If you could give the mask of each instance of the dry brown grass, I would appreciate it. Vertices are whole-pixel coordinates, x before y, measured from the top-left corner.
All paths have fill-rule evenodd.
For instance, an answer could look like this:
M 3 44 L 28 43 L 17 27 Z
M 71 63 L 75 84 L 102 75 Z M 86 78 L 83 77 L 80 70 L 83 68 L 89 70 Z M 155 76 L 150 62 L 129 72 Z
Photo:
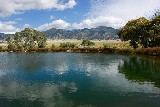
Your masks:
M 142 48 L 136 49 L 136 50 L 132 48 L 129 44 L 129 42 L 124 42 L 112 40 L 107 41 L 105 40 L 100 41 L 96 40 L 90 40 L 95 43 L 95 46 L 89 47 L 79 47 L 79 45 L 83 42 L 80 40 L 47 40 L 48 44 L 46 48 L 42 48 L 30 49 L 26 51 L 29 52 L 88 52 L 95 53 L 93 52 L 104 53 L 112 53 L 129 54 L 136 54 L 149 55 L 160 56 L 160 47 L 154 48 Z M 7 44 L 3 44 L 2 47 L 0 44 L 0 52 L 25 52 L 25 50 L 19 49 L 11 49 L 13 50 L 7 49 Z M 59 46 L 61 43 L 65 43 L 68 42 L 73 43 L 77 45 L 76 48 L 59 48 Z M 54 44 L 54 47 L 51 46 Z
M 129 44 L 129 42 L 124 42 L 113 40 L 100 40 L 102 41 L 96 40 L 90 40 L 95 43 L 95 46 L 94 47 L 98 48 L 102 47 L 101 48 L 105 46 L 103 45 L 107 45 L 107 48 L 111 48 L 126 49 L 130 49 L 131 47 Z M 76 46 L 79 46 L 82 42 L 82 40 L 69 39 L 63 40 L 64 39 L 60 40 L 47 40 L 47 48 L 51 48 L 54 43 L 56 49 L 57 48 L 59 47 L 61 43 L 65 43 L 68 42 L 76 44 Z M 0 46 L 4 48 L 5 49 L 7 49 L 8 44 L 6 43 L 1 43 Z
M 129 42 L 125 42 L 113 40 L 100 40 L 102 41 L 96 40 L 92 40 L 90 41 L 95 43 L 95 46 L 93 47 L 98 48 L 103 48 L 105 44 L 106 46 L 107 44 L 107 48 L 111 48 L 124 49 L 128 49 L 132 48 L 129 44 Z M 54 45 L 57 49 L 60 45 L 60 43 L 64 43 L 68 42 L 76 44 L 78 47 L 82 42 L 82 40 L 66 39 L 68 40 L 48 40 L 47 43 L 48 44 L 47 47 L 50 48 L 54 43 Z

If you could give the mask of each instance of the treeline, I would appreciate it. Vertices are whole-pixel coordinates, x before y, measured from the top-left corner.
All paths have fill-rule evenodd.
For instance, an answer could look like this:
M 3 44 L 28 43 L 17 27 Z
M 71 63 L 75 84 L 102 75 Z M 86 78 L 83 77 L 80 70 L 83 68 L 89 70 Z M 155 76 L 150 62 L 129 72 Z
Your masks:
M 47 42 L 47 39 L 45 33 L 37 31 L 37 30 L 29 28 L 26 28 L 20 32 L 16 32 L 15 35 L 8 35 L 8 38 L 6 39 L 8 44 L 8 49 L 12 49 L 25 50 L 33 49 L 38 48 L 45 48 L 47 44 L 46 40 Z
M 155 47 L 159 47 L 160 45 L 160 16 L 159 12 L 157 12 L 152 19 L 148 20 L 146 18 L 142 17 L 141 18 L 129 21 L 125 26 L 118 31 L 118 34 L 120 38 L 124 41 L 126 41 L 130 40 L 130 45 L 134 47 L 132 48 L 138 48 L 140 45 L 142 48 Z

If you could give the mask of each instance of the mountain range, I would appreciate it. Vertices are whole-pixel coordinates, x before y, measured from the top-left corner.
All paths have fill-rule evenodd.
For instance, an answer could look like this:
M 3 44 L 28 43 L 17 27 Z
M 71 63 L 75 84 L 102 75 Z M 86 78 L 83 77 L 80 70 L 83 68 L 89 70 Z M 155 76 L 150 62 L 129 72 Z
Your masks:
M 102 40 L 117 39 L 119 38 L 117 34 L 117 29 L 115 29 L 111 27 L 100 26 L 96 28 L 87 29 L 89 28 L 79 29 L 69 30 L 61 29 L 57 29 L 53 28 L 49 30 L 45 31 L 46 34 L 48 38 L 53 39 L 91 39 L 89 40 L 97 39 Z
M 0 33 L 0 39 L 4 39 L 8 36 L 6 34 L 2 33 Z
M 46 34 L 47 38 L 52 39 L 79 39 L 79 40 L 83 39 L 87 39 L 91 40 L 95 39 L 102 40 L 117 39 L 119 38 L 117 34 L 117 32 L 118 30 L 111 27 L 100 26 L 96 28 L 87 29 L 89 28 L 79 29 L 69 30 L 63 29 L 59 29 L 53 28 L 43 32 Z M 0 39 L 5 39 L 7 38 L 7 34 L 1 33 L 0 34 Z

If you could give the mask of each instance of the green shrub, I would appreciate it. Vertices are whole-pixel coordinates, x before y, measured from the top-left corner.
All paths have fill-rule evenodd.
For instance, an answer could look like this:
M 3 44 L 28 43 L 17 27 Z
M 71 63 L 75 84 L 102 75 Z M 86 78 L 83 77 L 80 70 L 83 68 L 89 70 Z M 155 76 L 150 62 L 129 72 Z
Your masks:
M 61 43 L 59 47 L 62 48 L 75 48 L 76 46 L 76 44 L 68 42 L 64 43 Z
M 83 40 L 81 44 L 83 46 L 95 46 L 95 43 L 88 40 Z
M 106 48 L 110 48 L 111 47 L 107 44 L 103 44 L 103 46 L 106 50 Z
M 53 50 L 55 47 L 55 45 L 53 43 L 51 47 Z
M 3 49 L 1 45 L 0 48 L 1 51 Z
M 8 49 L 16 49 L 16 45 L 14 43 L 10 43 L 8 46 Z

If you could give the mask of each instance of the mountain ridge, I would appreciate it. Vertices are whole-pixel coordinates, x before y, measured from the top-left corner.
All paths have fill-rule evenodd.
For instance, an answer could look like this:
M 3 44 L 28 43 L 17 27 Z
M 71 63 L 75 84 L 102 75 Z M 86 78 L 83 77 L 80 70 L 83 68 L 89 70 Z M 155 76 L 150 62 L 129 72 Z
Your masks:
M 117 32 L 118 30 L 111 27 L 102 26 L 98 26 L 100 27 L 92 28 L 77 29 L 69 30 L 63 29 L 59 29 L 53 28 L 43 32 L 46 33 L 47 37 L 51 39 L 91 39 L 89 40 L 97 39 L 102 40 L 117 39 L 119 38 L 117 34 Z
M 94 40 L 92 39 L 104 40 L 115 39 L 119 39 L 118 34 L 117 36 L 117 32 L 118 30 L 111 27 L 101 26 L 94 28 L 75 29 L 71 30 L 63 29 L 59 29 L 53 28 L 43 32 L 46 34 L 47 38 L 52 39 L 79 39 L 77 40 L 85 39 Z M 0 34 L 0 39 L 5 39 L 7 38 L 7 34 L 1 33 Z

